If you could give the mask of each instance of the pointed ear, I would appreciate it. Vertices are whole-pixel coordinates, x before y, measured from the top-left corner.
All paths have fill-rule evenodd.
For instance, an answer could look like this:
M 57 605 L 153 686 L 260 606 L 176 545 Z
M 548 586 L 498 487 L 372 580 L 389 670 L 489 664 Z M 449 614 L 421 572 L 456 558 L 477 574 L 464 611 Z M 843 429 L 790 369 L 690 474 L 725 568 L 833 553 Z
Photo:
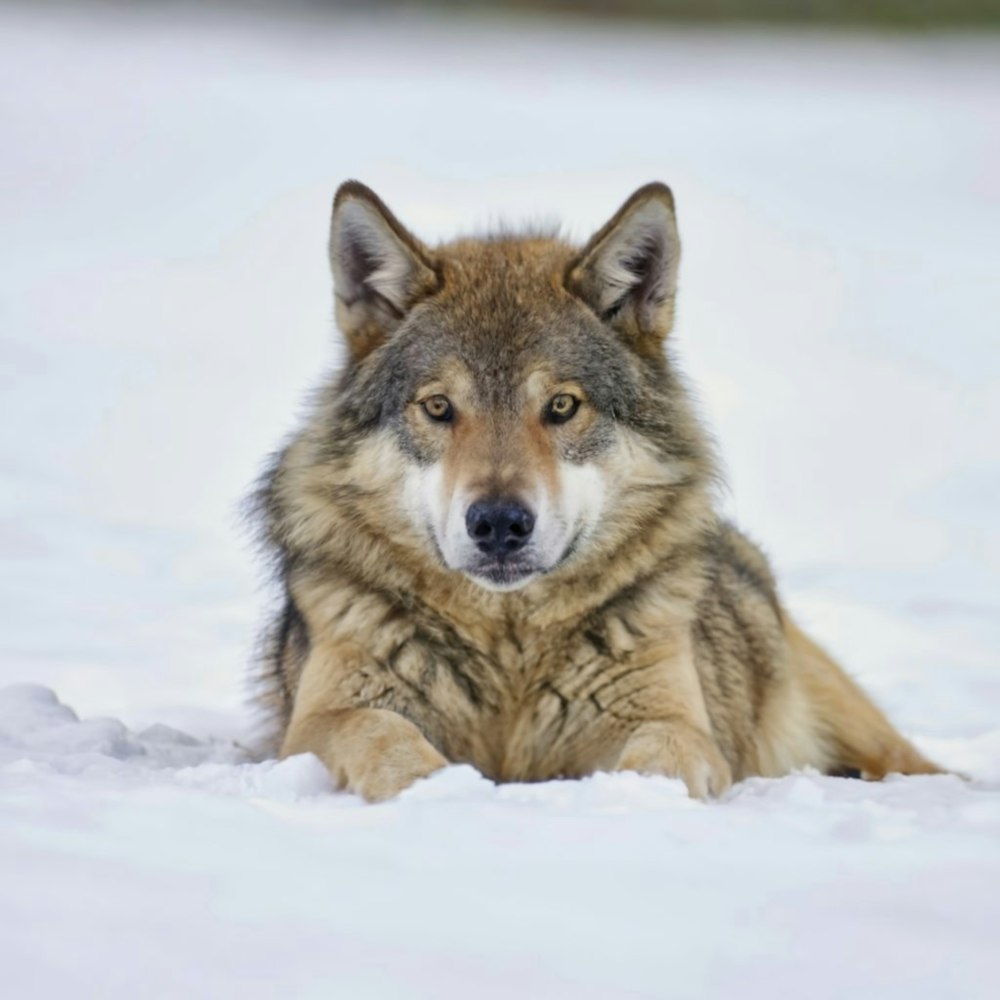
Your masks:
M 567 269 L 566 282 L 567 289 L 585 301 L 599 317 L 624 337 L 641 353 L 657 353 L 672 326 L 680 246 L 671 191 L 666 185 L 655 181 L 637 190 L 602 229 L 595 234 Z
M 430 254 L 420 242 L 406 230 L 373 191 L 357 181 L 348 181 L 339 187 L 334 200 L 329 247 L 334 283 L 337 322 L 347 341 L 352 357 L 359 361 L 389 336 L 416 302 L 437 289 L 439 282 Z

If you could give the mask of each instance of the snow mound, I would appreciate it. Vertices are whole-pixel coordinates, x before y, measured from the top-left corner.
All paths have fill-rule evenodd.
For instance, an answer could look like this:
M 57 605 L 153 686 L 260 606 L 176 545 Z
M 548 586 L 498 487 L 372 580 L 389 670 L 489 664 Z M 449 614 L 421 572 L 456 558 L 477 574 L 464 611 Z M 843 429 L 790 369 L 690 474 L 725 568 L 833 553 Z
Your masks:
M 233 763 L 245 758 L 247 754 L 234 745 L 200 740 L 163 724 L 155 724 L 134 734 L 119 720 L 108 718 L 80 719 L 72 709 L 61 703 L 53 691 L 43 686 L 17 683 L 0 689 L 0 766 L 15 761 L 22 765 L 26 762 L 64 774 L 78 774 L 95 770 L 111 775 L 119 773 L 128 761 L 150 769 L 200 765 L 211 761 Z
M 0 774 L 21 776 L 48 773 L 97 780 L 126 779 L 153 784 L 169 783 L 220 794 L 292 800 L 333 790 L 327 771 L 312 754 L 283 761 L 252 762 L 249 751 L 233 743 L 199 739 L 164 724 L 154 724 L 134 734 L 122 722 L 110 718 L 80 719 L 72 709 L 61 703 L 54 692 L 42 686 L 23 684 L 0 688 Z

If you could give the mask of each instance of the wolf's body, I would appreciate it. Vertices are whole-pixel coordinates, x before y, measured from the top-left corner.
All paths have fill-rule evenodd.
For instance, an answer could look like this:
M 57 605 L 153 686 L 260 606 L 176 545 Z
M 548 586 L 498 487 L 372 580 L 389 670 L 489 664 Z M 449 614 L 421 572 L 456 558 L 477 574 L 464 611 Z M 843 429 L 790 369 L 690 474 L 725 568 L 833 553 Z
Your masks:
M 260 492 L 259 509 L 285 585 L 285 607 L 269 637 L 263 696 L 278 725 L 280 753 L 316 752 L 340 784 L 373 800 L 387 798 L 449 762 L 468 762 L 496 781 L 536 780 L 626 769 L 682 777 L 693 795 L 719 794 L 734 780 L 810 766 L 825 772 L 926 773 L 938 770 L 903 739 L 853 682 L 788 619 L 764 555 L 714 511 L 712 455 L 662 345 L 671 326 L 679 247 L 670 192 L 660 184 L 640 189 L 582 250 L 540 234 L 463 240 L 430 251 L 409 234 L 367 188 L 350 182 L 337 193 L 331 240 L 338 320 L 351 356 L 342 374 L 318 396 L 307 425 L 278 457 Z

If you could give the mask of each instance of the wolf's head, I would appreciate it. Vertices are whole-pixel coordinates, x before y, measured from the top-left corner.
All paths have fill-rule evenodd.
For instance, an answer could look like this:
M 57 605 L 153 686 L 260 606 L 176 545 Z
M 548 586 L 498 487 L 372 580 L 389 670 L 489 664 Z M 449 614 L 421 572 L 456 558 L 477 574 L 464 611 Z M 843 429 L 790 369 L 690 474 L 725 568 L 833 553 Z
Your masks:
M 372 191 L 357 182 L 347 182 L 335 197 L 330 242 L 338 324 L 347 342 L 349 360 L 333 401 L 336 415 L 329 431 L 345 435 L 365 495 L 392 506 L 395 524 L 445 566 L 492 590 L 512 590 L 641 530 L 682 483 L 704 472 L 704 447 L 664 355 L 663 342 L 672 325 L 680 248 L 671 191 L 659 182 L 638 189 L 581 250 L 551 236 L 532 234 L 463 239 L 431 250 L 410 234 Z

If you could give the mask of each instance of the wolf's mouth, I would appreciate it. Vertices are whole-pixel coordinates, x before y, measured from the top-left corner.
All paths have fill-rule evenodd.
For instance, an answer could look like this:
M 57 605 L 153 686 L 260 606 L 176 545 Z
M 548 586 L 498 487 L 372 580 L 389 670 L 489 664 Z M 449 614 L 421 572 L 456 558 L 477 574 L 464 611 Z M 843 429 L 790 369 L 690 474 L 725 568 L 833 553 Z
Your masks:
M 537 576 L 552 572 L 563 565 L 575 555 L 583 536 L 582 529 L 577 531 L 558 559 L 552 564 L 542 565 L 525 557 L 526 553 L 522 552 L 512 555 L 503 555 L 479 561 L 464 567 L 463 572 L 479 584 L 493 590 L 513 590 L 525 585 Z
M 525 560 L 513 560 L 501 558 L 478 563 L 468 568 L 465 572 L 478 583 L 491 589 L 504 590 L 514 589 L 523 585 L 543 569 Z

